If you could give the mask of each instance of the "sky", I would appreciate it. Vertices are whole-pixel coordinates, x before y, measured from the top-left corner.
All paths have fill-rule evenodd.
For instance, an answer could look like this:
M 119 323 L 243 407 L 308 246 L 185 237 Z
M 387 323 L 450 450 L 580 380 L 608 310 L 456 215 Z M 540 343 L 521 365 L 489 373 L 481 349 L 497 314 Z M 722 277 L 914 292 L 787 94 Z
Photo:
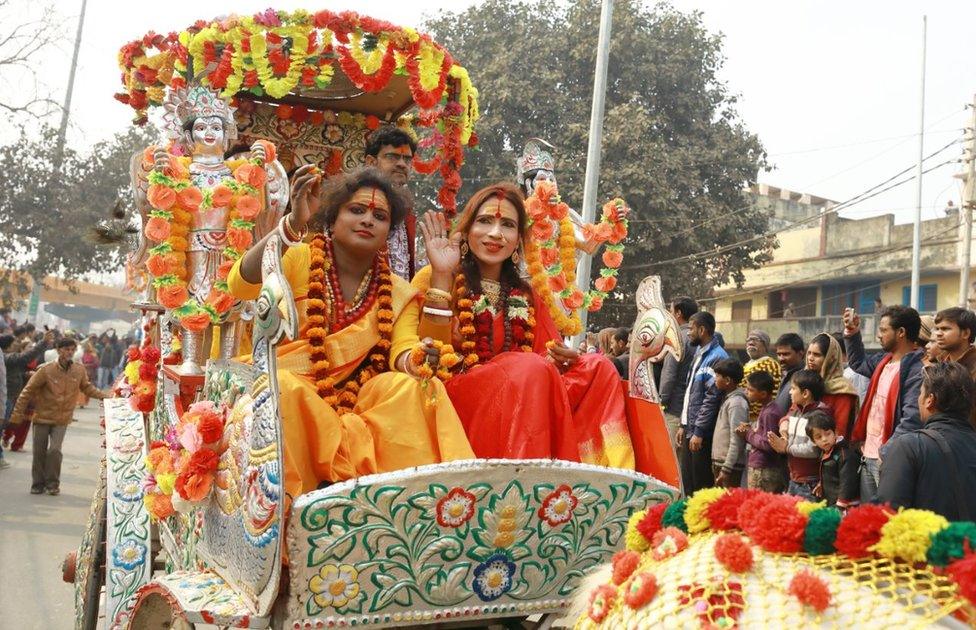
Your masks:
M 725 66 L 719 76 L 739 98 L 737 107 L 743 123 L 763 141 L 774 169 L 760 174 L 758 181 L 843 202 L 913 165 L 919 157 L 922 15 L 928 15 L 928 36 L 924 152 L 926 156 L 954 140 L 961 140 L 972 111 L 964 108 L 976 94 L 976 2 L 960 0 L 923 2 L 864 0 L 853 1 L 771 0 L 672 0 L 682 11 L 701 11 L 707 29 L 724 35 Z M 271 0 L 128 2 L 89 0 L 72 108 L 69 141 L 80 147 L 108 137 L 128 126 L 132 111 L 111 98 L 119 88 L 116 54 L 121 45 L 150 31 L 180 30 L 196 20 L 227 12 L 248 13 L 266 9 Z M 57 100 L 63 98 L 80 0 L 57 0 L 52 4 L 65 21 L 65 43 L 46 55 L 42 80 Z M 369 5 L 368 14 L 404 25 L 417 26 L 425 14 L 470 5 L 468 0 L 374 0 Z M 961 171 L 960 163 L 943 166 L 923 178 L 923 218 L 939 217 L 949 200 L 959 206 L 961 186 L 953 174 Z M 916 183 L 910 182 L 840 213 L 853 218 L 892 212 L 900 223 L 912 220 L 916 203 Z M 357 8 L 357 3 L 274 1 L 278 9 Z M 956 144 L 925 163 L 927 168 L 961 156 L 962 144 Z M 39 4 L 33 0 L 9 0 L 11 6 L 27 15 Z M 0 124 L 0 141 L 10 135 Z M 468 68 L 477 86 L 477 68 Z

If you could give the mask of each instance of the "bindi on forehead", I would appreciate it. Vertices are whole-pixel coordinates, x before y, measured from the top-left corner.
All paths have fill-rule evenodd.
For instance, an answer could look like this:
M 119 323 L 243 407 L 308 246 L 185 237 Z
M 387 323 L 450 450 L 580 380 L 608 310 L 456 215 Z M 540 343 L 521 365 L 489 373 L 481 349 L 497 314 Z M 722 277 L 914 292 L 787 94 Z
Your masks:
M 365 187 L 360 189 L 355 192 L 350 202 L 351 203 L 362 205 L 372 209 L 380 209 L 389 211 L 389 205 L 386 197 L 382 190 L 374 187 Z
M 484 202 L 480 207 L 476 216 L 489 216 L 495 219 L 508 219 L 518 222 L 518 213 L 514 205 L 509 201 L 503 197 L 500 198 L 496 196 Z

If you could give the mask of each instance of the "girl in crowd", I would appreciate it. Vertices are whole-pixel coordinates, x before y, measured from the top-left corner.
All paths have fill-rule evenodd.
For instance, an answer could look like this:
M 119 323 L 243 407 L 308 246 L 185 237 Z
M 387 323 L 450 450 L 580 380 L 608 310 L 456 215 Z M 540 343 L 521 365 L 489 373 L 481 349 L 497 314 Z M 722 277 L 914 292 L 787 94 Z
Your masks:
M 290 215 L 284 217 L 278 229 L 288 247 L 282 259 L 282 269 L 292 289 L 300 315 L 300 338 L 277 349 L 286 491 L 292 498 L 316 488 L 322 481 L 333 482 L 362 475 L 451 460 L 474 457 L 462 427 L 440 383 L 429 383 L 434 390 L 423 390 L 406 358 L 418 343 L 417 331 L 420 309 L 414 288 L 390 271 L 385 252 L 388 232 L 403 220 L 408 208 L 402 196 L 377 169 L 363 169 L 330 179 L 320 197 L 321 174 L 305 166 L 294 174 Z M 232 268 L 227 279 L 232 293 L 241 299 L 255 299 L 260 291 L 262 254 L 267 238 L 253 246 Z M 309 243 L 302 242 L 307 229 L 315 230 Z
M 843 376 L 842 352 L 839 343 L 830 334 L 822 333 L 812 339 L 806 352 L 806 368 L 819 372 L 825 383 L 825 393 L 821 401 L 831 408 L 836 422 L 836 433 L 848 440 L 858 413 L 859 400 L 857 392 L 852 383 Z
M 619 377 L 612 363 L 602 354 L 582 354 L 565 346 L 545 304 L 518 272 L 525 239 L 529 238 L 527 214 L 520 191 L 513 185 L 502 183 L 481 189 L 469 200 L 452 231 L 441 213 L 427 213 L 421 225 L 430 264 L 415 277 L 414 284 L 425 298 L 419 334 L 452 344 L 464 358 L 463 371 L 447 382 L 447 389 L 477 457 L 553 458 L 634 469 L 634 454 L 625 416 L 624 398 Z

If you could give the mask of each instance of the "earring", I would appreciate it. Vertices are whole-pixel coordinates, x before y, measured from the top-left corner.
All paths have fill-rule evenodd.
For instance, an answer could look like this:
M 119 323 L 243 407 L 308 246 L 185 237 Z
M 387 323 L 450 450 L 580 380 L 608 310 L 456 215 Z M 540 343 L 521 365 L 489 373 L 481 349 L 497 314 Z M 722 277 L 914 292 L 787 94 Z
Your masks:
M 520 256 L 518 250 L 517 250 L 511 255 L 511 260 L 513 264 L 518 265 L 520 261 Z
M 467 243 L 463 241 L 460 245 L 460 250 L 462 258 L 467 256 L 469 252 L 469 248 Z

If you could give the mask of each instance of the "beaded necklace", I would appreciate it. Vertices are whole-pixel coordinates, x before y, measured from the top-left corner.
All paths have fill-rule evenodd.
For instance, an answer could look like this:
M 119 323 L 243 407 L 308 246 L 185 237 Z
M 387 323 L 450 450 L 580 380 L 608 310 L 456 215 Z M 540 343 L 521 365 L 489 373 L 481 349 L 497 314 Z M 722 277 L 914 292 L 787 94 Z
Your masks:
M 310 357 L 318 395 L 338 412 L 351 411 L 355 406 L 361 386 L 374 376 L 388 370 L 393 323 L 392 286 L 389 265 L 384 255 L 376 255 L 372 270 L 366 274 L 351 305 L 345 304 L 338 279 L 331 239 L 322 234 L 316 234 L 310 242 L 311 256 L 307 313 L 309 327 L 305 334 L 310 344 Z M 346 379 L 340 392 L 336 390 L 337 380 L 329 375 L 330 366 L 325 348 L 325 339 L 328 334 L 338 332 L 367 314 L 374 304 L 378 304 L 378 324 L 380 339 L 369 355 L 368 360 Z
M 464 357 L 462 369 L 471 368 L 478 364 L 487 362 L 494 356 L 493 345 L 494 317 L 501 309 L 505 310 L 505 337 L 501 351 L 506 352 L 515 348 L 523 352 L 532 352 L 533 348 L 535 320 L 533 307 L 527 294 L 521 290 L 514 288 L 502 295 L 497 309 L 487 295 L 473 293 L 468 287 L 463 274 L 458 274 L 455 283 L 455 303 L 458 309 L 459 331 L 462 336 L 461 350 Z

